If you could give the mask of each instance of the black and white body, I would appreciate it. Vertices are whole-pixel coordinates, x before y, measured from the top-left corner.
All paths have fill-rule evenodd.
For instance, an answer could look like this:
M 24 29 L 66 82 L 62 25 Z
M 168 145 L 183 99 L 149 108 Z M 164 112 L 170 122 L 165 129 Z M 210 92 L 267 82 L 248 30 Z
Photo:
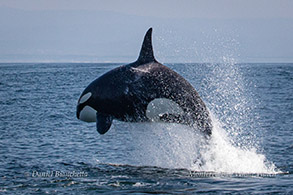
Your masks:
M 154 57 L 152 45 L 152 27 L 147 32 L 144 39 L 139 57 L 136 61 L 130 64 L 121 66 L 110 71 L 95 80 L 84 90 L 79 99 L 77 107 L 77 118 L 87 122 L 96 122 L 97 130 L 100 134 L 106 133 L 111 126 L 113 119 L 129 122 L 164 122 L 185 124 L 195 128 L 203 132 L 207 135 L 210 135 L 212 131 L 211 121 L 208 110 L 199 95 L 189 82 L 177 73 L 156 61 Z

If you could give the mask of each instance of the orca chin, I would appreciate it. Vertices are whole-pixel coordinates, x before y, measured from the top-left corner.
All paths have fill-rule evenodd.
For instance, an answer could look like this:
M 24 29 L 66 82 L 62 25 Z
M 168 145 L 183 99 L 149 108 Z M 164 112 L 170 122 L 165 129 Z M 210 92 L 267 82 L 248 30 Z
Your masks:
M 97 131 L 101 134 L 105 134 L 110 129 L 113 119 L 129 122 L 157 122 L 178 123 L 188 125 L 203 132 L 207 135 L 211 135 L 212 131 L 211 119 L 206 106 L 193 86 L 177 73 L 169 68 L 163 65 L 156 60 L 154 56 L 152 42 L 152 28 L 150 28 L 145 35 L 138 59 L 132 63 L 118 67 L 106 73 L 90 83 L 82 93 L 78 101 L 77 110 L 77 118 L 83 121 L 90 122 L 96 122 Z

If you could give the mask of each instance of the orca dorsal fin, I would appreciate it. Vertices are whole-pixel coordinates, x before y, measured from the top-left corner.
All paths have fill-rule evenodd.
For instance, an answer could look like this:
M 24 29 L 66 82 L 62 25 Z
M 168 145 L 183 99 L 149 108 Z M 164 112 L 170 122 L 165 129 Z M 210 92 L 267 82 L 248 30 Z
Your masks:
M 156 61 L 153 53 L 152 40 L 152 28 L 149 28 L 149 29 L 145 35 L 143 43 L 141 49 L 140 54 L 137 61 L 141 63 L 147 63 Z

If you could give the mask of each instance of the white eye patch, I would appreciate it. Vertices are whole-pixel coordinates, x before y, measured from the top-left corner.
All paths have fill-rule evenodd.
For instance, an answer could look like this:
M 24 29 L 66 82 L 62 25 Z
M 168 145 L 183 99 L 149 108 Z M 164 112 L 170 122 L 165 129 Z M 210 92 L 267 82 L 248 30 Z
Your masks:
M 92 94 L 93 93 L 89 92 L 87 93 L 80 98 L 79 103 L 80 104 L 81 104 L 87 101 L 92 95 Z

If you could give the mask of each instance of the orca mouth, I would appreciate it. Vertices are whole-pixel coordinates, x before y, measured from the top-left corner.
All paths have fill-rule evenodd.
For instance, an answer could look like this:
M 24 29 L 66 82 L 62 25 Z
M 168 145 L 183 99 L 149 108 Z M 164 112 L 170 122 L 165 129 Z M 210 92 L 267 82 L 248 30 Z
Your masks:
M 79 117 L 81 109 L 80 107 L 81 107 L 79 103 L 76 108 L 76 115 L 77 119 L 81 119 Z

